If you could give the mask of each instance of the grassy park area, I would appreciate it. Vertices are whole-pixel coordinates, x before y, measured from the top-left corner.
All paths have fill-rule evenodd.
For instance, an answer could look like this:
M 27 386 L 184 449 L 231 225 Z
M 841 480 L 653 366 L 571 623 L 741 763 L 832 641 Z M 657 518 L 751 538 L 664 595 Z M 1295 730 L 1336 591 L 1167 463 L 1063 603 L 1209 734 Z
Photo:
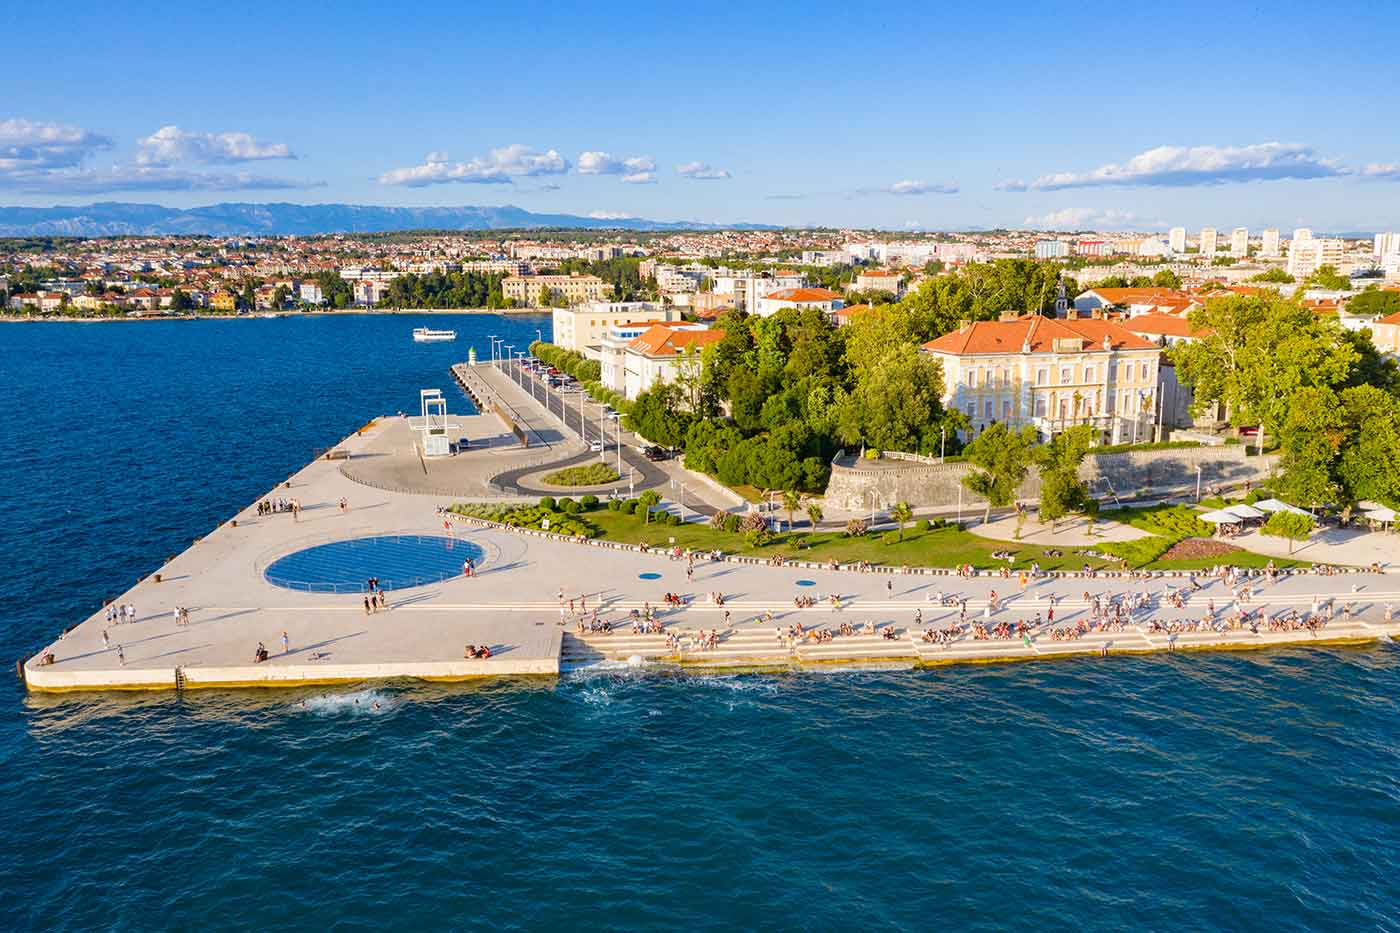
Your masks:
M 1057 548 L 996 541 L 974 535 L 950 523 L 914 522 L 902 533 L 892 530 L 852 535 L 840 530 L 796 531 L 768 535 L 762 544 L 744 532 L 726 531 L 707 522 L 680 522 L 678 517 L 657 509 L 645 520 L 646 509 L 635 500 L 610 505 L 587 495 L 578 500 L 548 498 L 533 506 L 505 506 L 479 503 L 454 505 L 454 511 L 518 526 L 657 547 L 675 546 L 696 550 L 718 550 L 730 554 L 846 563 L 864 561 L 879 565 L 951 568 L 968 563 L 981 570 L 1005 567 L 1009 562 L 993 554 L 1010 554 L 1012 568 L 1024 568 L 1035 562 L 1046 570 L 1066 570 L 1116 568 L 1122 558 L 1134 569 L 1203 570 L 1221 563 L 1244 567 L 1264 567 L 1271 558 L 1203 537 L 1193 512 L 1185 506 L 1159 506 L 1102 513 L 1099 519 L 1121 521 L 1153 535 L 1137 541 Z M 1272 557 L 1277 567 L 1309 566 L 1307 562 Z
M 617 482 L 620 478 L 616 470 L 601 461 L 589 464 L 571 467 L 556 471 L 543 477 L 542 481 L 549 485 L 568 487 L 582 487 L 599 486 Z

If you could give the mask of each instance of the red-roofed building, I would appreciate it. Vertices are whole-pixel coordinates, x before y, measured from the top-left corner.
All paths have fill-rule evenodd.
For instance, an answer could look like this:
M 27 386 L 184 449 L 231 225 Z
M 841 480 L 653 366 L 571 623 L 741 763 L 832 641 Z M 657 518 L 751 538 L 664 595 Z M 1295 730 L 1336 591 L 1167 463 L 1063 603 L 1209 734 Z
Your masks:
M 835 310 L 828 315 L 828 319 L 837 327 L 849 325 L 855 316 L 872 309 L 872 305 L 866 304 L 844 306 Z
M 1149 438 L 1158 390 L 1160 350 L 1156 342 L 1138 335 L 1119 324 L 1099 319 L 1057 319 L 1033 315 L 1011 320 L 969 323 L 922 346 L 924 351 L 940 361 L 944 378 L 943 404 L 967 414 L 975 435 L 995 421 L 1014 427 L 1033 424 L 1044 438 L 1077 424 L 1094 424 L 1108 444 Z
M 1123 309 L 1129 317 L 1151 313 L 1160 313 L 1182 315 L 1201 306 L 1201 302 L 1187 293 L 1166 288 L 1149 287 L 1145 288 L 1093 288 L 1082 293 L 1074 299 L 1074 307 L 1081 315 L 1104 309 Z
M 903 277 L 898 273 L 886 270 L 873 269 L 860 272 L 856 277 L 853 287 L 856 291 L 886 291 L 898 297 L 903 291 Z
M 812 287 L 797 287 L 777 290 L 758 299 L 755 311 L 759 316 L 768 317 L 785 308 L 815 308 L 828 315 L 845 305 L 841 295 L 828 289 Z
M 701 353 L 705 347 L 723 339 L 723 331 L 708 329 L 705 324 L 682 322 L 655 322 L 646 327 L 638 334 L 629 326 L 616 327 L 609 334 L 603 348 L 603 383 L 631 400 L 656 384 L 673 382 L 685 367 L 699 368 Z M 636 335 L 622 343 L 628 333 Z
M 1206 335 L 1211 331 L 1199 331 L 1192 327 L 1187 318 L 1169 314 L 1151 313 L 1129 318 L 1121 322 L 1122 326 L 1130 332 L 1155 342 L 1164 347 L 1190 341 Z
M 1373 342 L 1380 352 L 1395 355 L 1400 355 L 1400 311 L 1375 321 L 1371 326 Z

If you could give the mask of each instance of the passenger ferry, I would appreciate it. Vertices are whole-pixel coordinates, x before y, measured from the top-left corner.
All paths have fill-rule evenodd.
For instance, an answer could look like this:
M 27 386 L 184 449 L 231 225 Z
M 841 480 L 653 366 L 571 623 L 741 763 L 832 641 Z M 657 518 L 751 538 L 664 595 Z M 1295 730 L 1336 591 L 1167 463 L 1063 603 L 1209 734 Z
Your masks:
M 457 334 L 455 330 L 440 330 L 424 327 L 420 327 L 413 330 L 413 338 L 415 342 L 430 342 L 453 341 L 457 338 Z

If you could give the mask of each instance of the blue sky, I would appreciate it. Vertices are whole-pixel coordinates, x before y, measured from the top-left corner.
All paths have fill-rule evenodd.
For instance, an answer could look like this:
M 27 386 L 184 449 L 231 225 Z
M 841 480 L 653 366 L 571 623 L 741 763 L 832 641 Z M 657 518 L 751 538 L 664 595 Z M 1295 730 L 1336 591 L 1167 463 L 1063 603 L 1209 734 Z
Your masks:
M 145 4 L 115 16 L 109 3 L 13 4 L 7 12 L 7 57 L 0 71 L 0 205 L 41 205 L 116 200 L 187 206 L 225 200 L 431 205 L 512 204 L 538 211 L 676 219 L 952 229 L 996 225 L 1154 229 L 1175 224 L 1361 230 L 1400 228 L 1400 121 L 1395 120 L 1393 37 L 1400 35 L 1400 4 L 1270 3 L 901 5 L 660 3 L 616 5 L 334 4 Z

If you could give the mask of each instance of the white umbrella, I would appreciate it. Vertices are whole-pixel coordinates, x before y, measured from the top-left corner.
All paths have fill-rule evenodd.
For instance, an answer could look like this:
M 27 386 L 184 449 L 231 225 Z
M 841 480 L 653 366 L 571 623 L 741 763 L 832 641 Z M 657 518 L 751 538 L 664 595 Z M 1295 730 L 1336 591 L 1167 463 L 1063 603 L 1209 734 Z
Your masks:
M 1238 516 L 1228 511 L 1222 510 L 1216 510 L 1200 515 L 1199 518 L 1203 521 L 1213 524 L 1232 524 L 1240 522 L 1242 519 Z
M 1276 499 L 1271 498 L 1254 503 L 1254 507 L 1268 513 L 1283 511 L 1299 514 L 1310 515 L 1307 511 Z
M 1397 517 L 1397 512 L 1387 507 L 1381 507 L 1365 513 L 1364 517 L 1373 521 L 1384 523 L 1393 523 Z
M 1265 517 L 1265 513 L 1254 507 L 1246 504 L 1238 504 L 1227 507 L 1224 511 L 1228 512 L 1242 519 L 1255 519 Z

